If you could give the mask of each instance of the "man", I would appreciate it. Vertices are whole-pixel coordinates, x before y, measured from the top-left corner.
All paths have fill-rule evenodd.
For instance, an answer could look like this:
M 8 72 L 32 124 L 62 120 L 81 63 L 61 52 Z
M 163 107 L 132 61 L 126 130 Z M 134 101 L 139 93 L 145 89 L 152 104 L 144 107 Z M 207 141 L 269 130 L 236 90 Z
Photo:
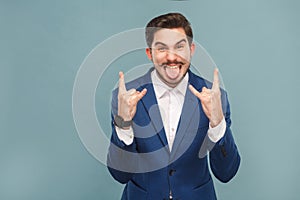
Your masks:
M 125 85 L 124 74 L 119 72 L 119 88 L 113 91 L 112 102 L 112 134 L 107 163 L 109 171 L 116 180 L 126 185 L 122 196 L 123 200 L 154 200 L 171 199 L 190 200 L 199 199 L 208 200 L 217 199 L 208 165 L 208 151 L 211 170 L 215 177 L 223 182 L 227 182 L 233 178 L 239 168 L 240 157 L 230 129 L 231 122 L 229 105 L 225 91 L 221 90 L 219 86 L 218 70 L 215 68 L 213 84 L 207 81 L 191 72 L 190 67 L 191 58 L 195 50 L 191 26 L 187 19 L 180 13 L 170 13 L 153 18 L 146 26 L 146 39 L 148 46 L 146 53 L 154 66 L 143 76 Z

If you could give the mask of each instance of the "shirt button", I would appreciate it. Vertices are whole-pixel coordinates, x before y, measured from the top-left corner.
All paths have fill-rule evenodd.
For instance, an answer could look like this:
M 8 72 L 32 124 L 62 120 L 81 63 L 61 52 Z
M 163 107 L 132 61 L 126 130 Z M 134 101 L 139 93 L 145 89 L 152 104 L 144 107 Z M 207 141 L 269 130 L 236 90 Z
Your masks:
M 174 132 L 174 128 L 170 129 Z

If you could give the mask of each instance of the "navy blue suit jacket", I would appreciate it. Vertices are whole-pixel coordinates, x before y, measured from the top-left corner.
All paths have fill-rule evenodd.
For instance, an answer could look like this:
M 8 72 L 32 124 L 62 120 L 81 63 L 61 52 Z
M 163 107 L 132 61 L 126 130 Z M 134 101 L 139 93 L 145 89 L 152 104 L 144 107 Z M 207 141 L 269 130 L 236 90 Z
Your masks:
M 168 144 L 159 110 L 157 106 L 157 102 L 153 86 L 151 80 L 151 74 L 152 68 L 145 75 L 126 84 L 127 89 L 135 88 L 140 91 L 144 88 L 147 88 L 147 94 L 137 103 L 137 110 L 133 120 L 134 141 L 131 145 L 127 145 L 119 139 L 116 133 L 113 121 L 114 115 L 117 115 L 118 103 L 118 89 L 114 90 L 112 96 L 112 131 L 111 142 L 107 159 L 108 168 L 111 174 L 118 182 L 126 184 L 122 196 L 122 200 L 157 200 L 168 199 L 171 191 L 173 199 L 184 200 L 194 200 L 198 199 L 207 200 L 211 200 L 216 199 L 215 191 L 208 164 L 209 163 L 212 172 L 216 178 L 222 182 L 227 182 L 233 178 L 239 167 L 240 161 L 240 157 L 231 132 L 230 108 L 225 91 L 221 90 L 221 95 L 223 110 L 227 126 L 224 137 L 216 143 L 211 142 L 207 136 L 207 131 L 209 127 L 209 121 L 203 112 L 200 100 L 196 97 L 187 88 L 183 107 L 171 153 L 169 150 Z M 204 86 L 211 88 L 211 83 L 194 74 L 189 69 L 189 84 L 193 85 L 200 92 Z

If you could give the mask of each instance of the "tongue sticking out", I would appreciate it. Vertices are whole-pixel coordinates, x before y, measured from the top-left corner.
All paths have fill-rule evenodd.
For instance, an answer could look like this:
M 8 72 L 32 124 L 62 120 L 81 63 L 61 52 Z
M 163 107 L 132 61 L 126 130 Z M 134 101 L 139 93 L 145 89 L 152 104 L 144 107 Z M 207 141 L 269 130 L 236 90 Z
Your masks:
M 171 79 L 175 79 L 179 76 L 180 70 L 178 66 L 174 66 L 176 67 L 165 67 L 165 69 L 167 76 Z

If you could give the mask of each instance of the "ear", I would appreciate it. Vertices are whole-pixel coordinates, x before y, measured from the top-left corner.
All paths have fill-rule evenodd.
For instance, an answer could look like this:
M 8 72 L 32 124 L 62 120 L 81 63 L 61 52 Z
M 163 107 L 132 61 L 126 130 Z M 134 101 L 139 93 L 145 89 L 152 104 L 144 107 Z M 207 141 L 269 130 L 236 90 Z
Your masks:
M 146 48 L 146 54 L 148 58 L 148 59 L 152 61 L 152 52 L 151 48 Z
M 190 47 L 191 56 L 193 56 L 193 55 L 195 51 L 196 46 L 195 45 L 193 42 Z

